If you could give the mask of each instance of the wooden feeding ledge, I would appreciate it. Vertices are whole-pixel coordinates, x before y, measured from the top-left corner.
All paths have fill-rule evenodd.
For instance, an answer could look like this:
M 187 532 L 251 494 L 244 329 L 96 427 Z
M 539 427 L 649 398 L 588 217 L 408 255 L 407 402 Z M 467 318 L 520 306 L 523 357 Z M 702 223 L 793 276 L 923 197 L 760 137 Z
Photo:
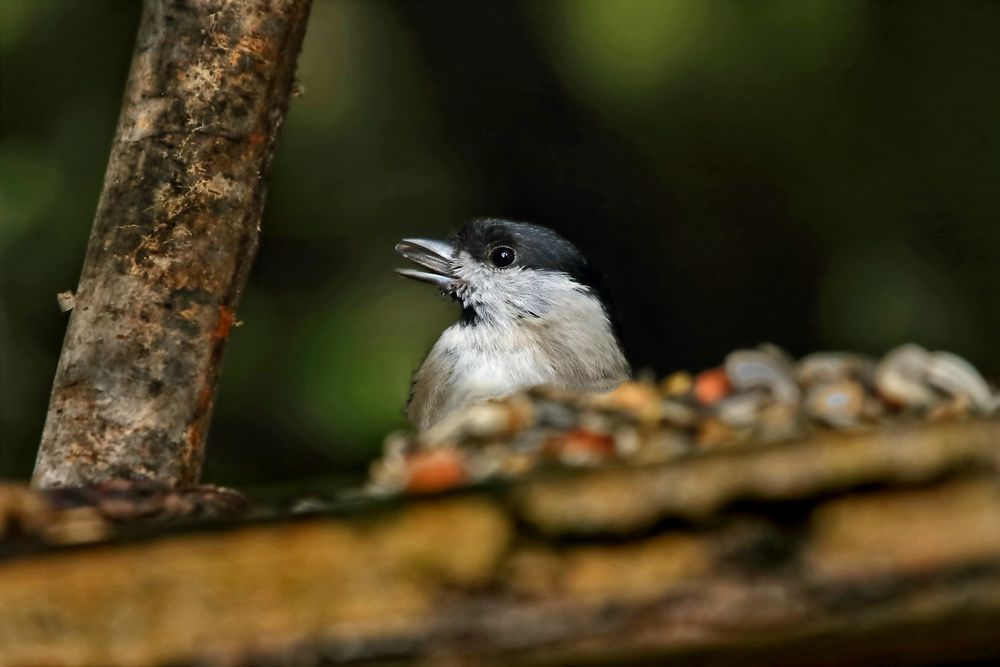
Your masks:
M 65 503 L 65 498 L 9 486 L 1 495 L 8 533 L 0 566 L 0 665 L 303 665 L 402 662 L 421 664 L 738 664 L 743 665 L 948 664 L 1000 660 L 1000 420 L 971 418 L 957 421 L 887 425 L 861 433 L 826 432 L 784 443 L 712 449 L 663 463 L 606 465 L 573 470 L 544 468 L 511 480 L 489 482 L 439 494 L 311 503 L 312 510 L 294 513 L 258 508 L 245 517 L 135 524 L 110 522 L 108 506 Z M 168 492 L 159 501 L 190 510 L 183 493 Z

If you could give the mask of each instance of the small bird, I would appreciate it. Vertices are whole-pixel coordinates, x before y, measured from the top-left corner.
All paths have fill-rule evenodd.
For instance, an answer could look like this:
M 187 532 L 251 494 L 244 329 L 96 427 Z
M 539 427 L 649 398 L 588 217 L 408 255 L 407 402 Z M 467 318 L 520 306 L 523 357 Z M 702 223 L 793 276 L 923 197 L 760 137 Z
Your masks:
M 396 269 L 401 275 L 436 286 L 462 306 L 459 320 L 442 333 L 412 378 L 406 413 L 418 428 L 425 429 L 459 407 L 540 385 L 590 392 L 609 391 L 630 377 L 630 368 L 617 335 L 613 311 L 600 275 L 572 243 L 543 226 L 486 217 L 470 221 L 443 241 L 406 238 L 394 248 L 400 255 L 427 270 Z

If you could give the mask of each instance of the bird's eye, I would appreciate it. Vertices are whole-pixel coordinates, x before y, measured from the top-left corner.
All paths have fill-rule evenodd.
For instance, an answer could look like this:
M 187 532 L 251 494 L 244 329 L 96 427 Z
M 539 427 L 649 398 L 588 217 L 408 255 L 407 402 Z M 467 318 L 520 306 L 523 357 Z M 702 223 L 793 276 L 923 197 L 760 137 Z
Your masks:
M 510 266 L 515 260 L 516 254 L 513 248 L 506 246 L 497 246 L 490 251 L 489 258 L 492 264 L 499 268 L 504 268 Z

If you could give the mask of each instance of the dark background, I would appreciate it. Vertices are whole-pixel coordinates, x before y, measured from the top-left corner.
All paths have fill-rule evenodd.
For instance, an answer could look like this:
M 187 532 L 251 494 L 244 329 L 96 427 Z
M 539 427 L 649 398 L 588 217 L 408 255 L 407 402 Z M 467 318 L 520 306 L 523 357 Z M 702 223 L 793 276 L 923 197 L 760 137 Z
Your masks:
M 402 236 L 441 236 L 471 216 L 498 215 L 547 224 L 573 240 L 610 276 L 633 364 L 660 372 L 713 365 L 730 349 L 772 340 L 795 354 L 842 348 L 878 353 L 907 340 L 956 351 L 993 376 L 1000 370 L 1000 186 L 1000 2 L 581 0 L 562 2 L 386 2 L 375 0 L 316 0 L 298 73 L 306 94 L 292 104 L 273 169 L 260 251 L 229 347 L 207 457 L 206 480 L 226 484 L 260 484 L 361 471 L 389 429 L 406 427 L 400 412 L 410 373 L 441 329 L 456 317 L 455 308 L 425 287 L 395 277 L 393 243 Z M 139 3 L 126 0 L 3 0 L 0 4 L 0 433 L 0 477 L 29 476 L 66 320 L 56 307 L 55 293 L 75 287 L 113 132 L 138 20 Z

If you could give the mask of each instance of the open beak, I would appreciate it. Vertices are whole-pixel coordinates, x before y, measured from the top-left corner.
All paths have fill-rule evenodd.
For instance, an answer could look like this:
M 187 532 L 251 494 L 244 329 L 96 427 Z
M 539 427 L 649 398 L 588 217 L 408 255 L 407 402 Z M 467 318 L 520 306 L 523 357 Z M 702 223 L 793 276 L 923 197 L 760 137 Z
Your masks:
M 400 275 L 420 281 L 430 283 L 442 289 L 446 289 L 455 280 L 452 271 L 452 262 L 455 252 L 452 246 L 444 242 L 426 239 L 404 239 L 394 247 L 396 252 L 419 266 L 430 270 L 424 271 L 409 269 L 395 269 Z

